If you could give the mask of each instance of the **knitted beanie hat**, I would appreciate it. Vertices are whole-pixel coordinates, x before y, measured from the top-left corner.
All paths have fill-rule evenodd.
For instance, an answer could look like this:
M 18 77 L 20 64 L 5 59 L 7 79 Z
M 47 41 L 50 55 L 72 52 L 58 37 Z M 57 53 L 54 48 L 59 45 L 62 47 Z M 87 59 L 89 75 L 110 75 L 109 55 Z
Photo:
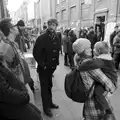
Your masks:
M 80 54 L 89 47 L 87 46 L 91 46 L 89 45 L 91 44 L 89 40 L 85 38 L 80 38 L 78 39 L 73 43 L 72 48 L 73 46 L 73 51 L 77 53 L 78 54 Z

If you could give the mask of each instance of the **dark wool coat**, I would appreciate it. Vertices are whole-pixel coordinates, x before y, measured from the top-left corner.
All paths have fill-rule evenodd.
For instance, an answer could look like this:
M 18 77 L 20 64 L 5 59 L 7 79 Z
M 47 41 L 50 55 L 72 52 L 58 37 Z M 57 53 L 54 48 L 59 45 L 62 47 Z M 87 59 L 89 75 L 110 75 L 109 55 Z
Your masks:
M 97 34 L 93 31 L 91 32 L 89 32 L 87 36 L 87 39 L 90 40 L 91 44 L 91 48 L 93 49 L 96 42 L 98 42 L 97 38 Z
M 110 44 L 112 48 L 113 46 L 113 41 L 115 37 L 117 34 L 117 32 L 115 30 L 110 36 Z
M 62 45 L 62 35 L 60 31 L 58 31 L 57 34 L 59 41 L 59 48 L 61 51 L 62 47 L 61 49 Z
M 51 31 L 47 29 L 47 30 L 38 37 L 36 41 L 35 45 L 33 49 L 33 55 L 38 64 L 38 69 L 42 67 L 42 68 L 46 66 L 47 67 L 51 69 L 52 67 L 52 69 L 56 69 L 56 67 L 59 63 L 59 40 L 56 33 Z
M 64 35 L 62 39 L 63 43 L 63 51 L 64 53 L 68 53 L 69 52 L 68 49 L 69 37 L 66 35 Z

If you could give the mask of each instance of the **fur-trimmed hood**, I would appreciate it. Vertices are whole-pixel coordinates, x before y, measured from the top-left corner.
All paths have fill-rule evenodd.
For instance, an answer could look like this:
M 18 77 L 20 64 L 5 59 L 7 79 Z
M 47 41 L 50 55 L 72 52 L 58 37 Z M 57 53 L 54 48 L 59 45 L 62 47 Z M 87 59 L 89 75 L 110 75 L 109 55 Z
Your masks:
M 111 54 L 102 54 L 100 55 L 95 58 L 99 58 L 107 60 L 113 60 L 113 57 L 112 59 Z

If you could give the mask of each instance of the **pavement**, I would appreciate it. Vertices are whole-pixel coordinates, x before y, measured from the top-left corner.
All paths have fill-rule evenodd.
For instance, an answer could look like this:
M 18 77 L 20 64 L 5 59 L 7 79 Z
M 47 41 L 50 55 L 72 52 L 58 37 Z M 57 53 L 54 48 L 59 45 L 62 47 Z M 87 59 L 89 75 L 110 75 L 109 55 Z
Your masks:
M 53 114 L 53 116 L 54 117 L 50 118 L 44 115 L 42 108 L 41 96 L 40 91 L 40 87 L 39 80 L 37 72 L 36 74 L 35 62 L 31 55 L 30 55 L 27 60 L 29 64 L 31 73 L 31 75 L 35 83 L 36 92 L 35 93 L 35 97 L 36 105 L 41 111 L 42 117 L 43 115 L 44 120 L 82 120 L 82 112 L 83 104 L 77 103 L 74 102 L 67 97 L 64 90 L 64 80 L 66 73 L 67 73 L 71 70 L 69 68 L 64 66 L 64 62 L 62 54 L 60 57 L 60 64 L 57 68 L 54 74 L 53 81 L 53 87 L 52 91 L 53 95 L 53 102 L 58 105 L 59 105 L 60 108 L 57 110 L 52 110 Z M 113 105 L 115 115 L 117 119 L 118 120 L 120 119 L 120 89 L 118 88 L 114 95 L 109 99 L 111 99 L 112 107 Z M 119 76 L 120 78 L 120 74 L 119 72 Z M 120 83 L 119 81 L 119 85 L 120 87 Z

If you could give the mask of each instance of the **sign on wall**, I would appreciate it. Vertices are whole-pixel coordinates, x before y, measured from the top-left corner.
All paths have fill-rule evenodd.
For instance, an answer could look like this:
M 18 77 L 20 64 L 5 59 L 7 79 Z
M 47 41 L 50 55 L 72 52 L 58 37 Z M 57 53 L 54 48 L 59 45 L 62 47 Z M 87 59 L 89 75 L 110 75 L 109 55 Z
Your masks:
M 87 4 L 92 4 L 92 0 L 84 0 L 84 3 Z

